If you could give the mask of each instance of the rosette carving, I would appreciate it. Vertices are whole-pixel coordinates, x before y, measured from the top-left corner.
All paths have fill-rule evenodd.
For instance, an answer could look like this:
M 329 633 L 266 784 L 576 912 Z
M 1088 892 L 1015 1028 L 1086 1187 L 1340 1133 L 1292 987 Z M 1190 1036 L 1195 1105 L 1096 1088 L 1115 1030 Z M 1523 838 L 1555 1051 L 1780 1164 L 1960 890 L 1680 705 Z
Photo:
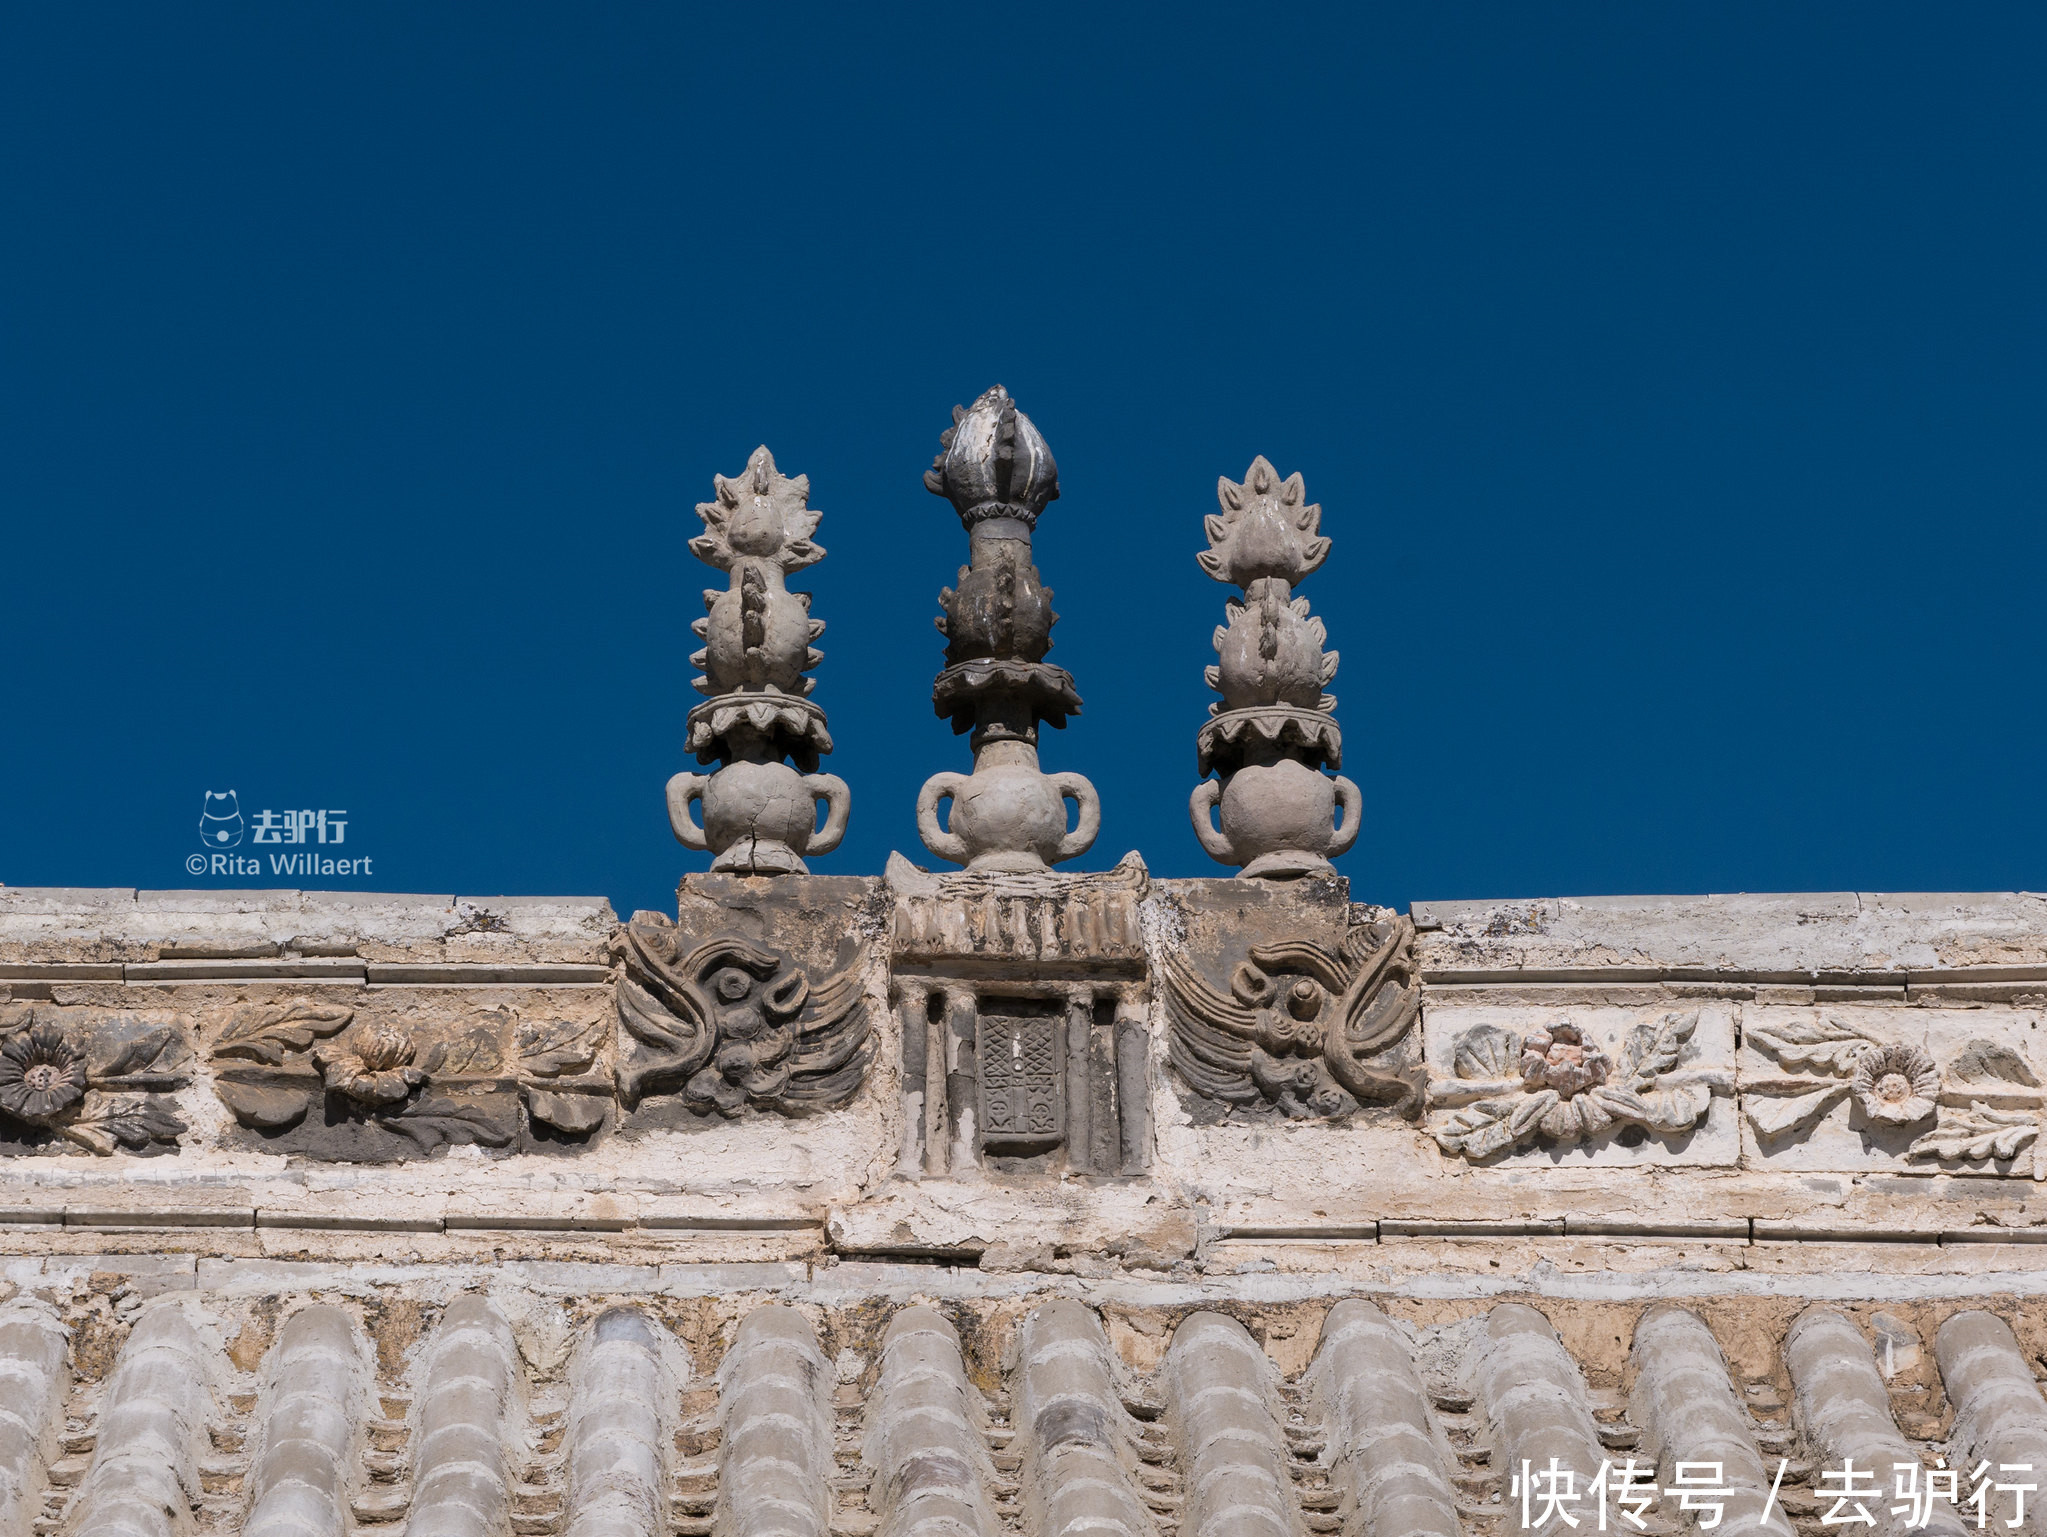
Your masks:
M 173 1109 L 170 1094 L 189 1083 L 190 1053 L 182 1020 L 165 1021 L 129 1013 L 65 1007 L 12 1010 L 0 1006 L 0 1133 L 26 1150 L 151 1153 L 173 1149 L 187 1127 Z
M 38 1126 L 50 1126 L 85 1096 L 86 1072 L 84 1059 L 59 1030 L 38 1024 L 19 1032 L 0 1047 L 0 1109 L 16 1119 Z

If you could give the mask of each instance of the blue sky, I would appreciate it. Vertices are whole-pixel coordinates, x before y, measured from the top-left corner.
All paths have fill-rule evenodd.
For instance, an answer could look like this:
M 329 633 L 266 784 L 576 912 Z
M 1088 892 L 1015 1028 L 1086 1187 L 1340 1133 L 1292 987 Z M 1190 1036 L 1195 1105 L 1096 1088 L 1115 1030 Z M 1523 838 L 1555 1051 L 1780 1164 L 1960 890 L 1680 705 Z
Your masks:
M 2025 5 L 1431 4 L 1357 7 L 222 6 L 13 6 L 0 15 L 0 488 L 5 564 L 0 880 L 11 885 L 321 884 L 424 892 L 602 892 L 624 909 L 664 906 L 693 857 L 670 839 L 660 793 L 681 752 L 700 589 L 693 507 L 761 441 L 811 482 L 829 559 L 805 575 L 827 629 L 819 688 L 855 798 L 850 836 L 819 872 L 870 873 L 914 839 L 917 785 L 968 756 L 930 706 L 936 594 L 965 556 L 958 522 L 919 482 L 952 406 L 1000 380 L 1047 434 L 1063 476 L 1037 545 L 1085 712 L 1044 744 L 1045 766 L 1090 774 L 1106 808 L 1093 869 L 1137 846 L 1159 874 L 1214 873 L 1185 819 L 1221 588 L 1194 564 L 1217 480 L 1261 454 L 1305 476 L 1335 550 L 1305 589 L 1344 659 L 1333 690 L 1368 824 L 1342 868 L 1371 900 L 1644 891 L 2041 888 L 2047 351 L 2047 15 Z M 346 809 L 360 879 L 190 881 L 203 791 L 233 789 L 244 808 Z

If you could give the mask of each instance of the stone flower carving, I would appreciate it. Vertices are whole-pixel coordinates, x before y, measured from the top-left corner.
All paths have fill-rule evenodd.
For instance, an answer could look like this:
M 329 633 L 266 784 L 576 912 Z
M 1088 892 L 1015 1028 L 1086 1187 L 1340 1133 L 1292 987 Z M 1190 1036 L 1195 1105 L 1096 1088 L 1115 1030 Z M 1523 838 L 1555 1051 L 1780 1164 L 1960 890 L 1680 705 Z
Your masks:
M 1747 1041 L 1787 1069 L 1782 1076 L 1755 1075 L 1747 1081 L 1743 1098 L 1744 1115 L 1761 1138 L 1774 1139 L 1808 1132 L 1837 1105 L 1850 1098 L 1866 1117 L 1882 1126 L 1901 1127 L 1923 1122 L 1935 1116 L 1944 1087 L 1943 1075 L 1932 1057 L 1919 1046 L 1885 1041 L 1846 1020 L 1831 1015 L 1816 1018 L 1752 1023 L 1745 1031 Z M 1989 1041 L 1967 1042 L 1953 1063 L 1958 1083 L 1964 1090 L 1981 1078 L 2000 1086 L 2011 1075 L 2032 1076 L 2015 1055 Z
M 0 1048 L 0 1110 L 31 1125 L 49 1126 L 84 1097 L 87 1078 L 85 1060 L 56 1028 L 39 1024 L 15 1035 Z
M 359 1032 L 350 1044 L 318 1047 L 313 1053 L 327 1089 L 366 1105 L 384 1105 L 402 1101 L 427 1080 L 427 1073 L 412 1064 L 417 1048 L 407 1035 L 387 1028 L 372 1026 Z
M 1882 1044 L 1858 1055 L 1851 1076 L 1851 1091 L 1863 1111 L 1873 1119 L 1900 1126 L 1922 1121 L 1935 1113 L 1941 1075 L 1931 1057 L 1918 1047 L 1905 1044 Z
M 1584 1044 L 1580 1028 L 1564 1021 L 1534 1032 L 1523 1041 L 1520 1068 L 1523 1080 L 1531 1090 L 1553 1089 L 1568 1100 L 1583 1090 L 1607 1082 L 1611 1063 L 1605 1052 Z
M 1428 1084 L 1431 1105 L 1456 1107 L 1431 1129 L 1443 1150 L 1477 1162 L 1516 1149 L 1541 1137 L 1562 1146 L 1588 1140 L 1624 1123 L 1666 1136 L 1688 1133 L 1706 1115 L 1712 1095 L 1732 1093 L 1731 1079 L 1725 1071 L 1682 1067 L 1699 1016 L 1694 1012 L 1635 1027 L 1618 1062 L 1585 1041 L 1580 1027 L 1560 1021 L 1521 1037 L 1494 1025 L 1475 1026 L 1458 1041 L 1453 1060 L 1455 1077 Z
M 0 1123 L 0 1138 L 36 1149 L 58 1150 L 53 1140 L 35 1135 L 45 1131 L 73 1148 L 104 1156 L 123 1151 L 147 1154 L 174 1147 L 187 1126 L 174 1114 L 170 1093 L 186 1085 L 190 1054 L 183 1018 L 155 1018 L 129 1011 L 66 1006 L 18 1011 L 0 1004 Z
M 1414 961 L 1411 919 L 1353 926 L 1337 955 L 1311 943 L 1293 941 L 1252 947 L 1249 960 L 1232 973 L 1227 994 L 1207 983 L 1185 958 L 1170 950 L 1163 953 L 1161 971 L 1171 1031 L 1170 1056 L 1181 1077 L 1201 1095 L 1239 1105 L 1270 1104 L 1291 1119 L 1337 1116 L 1355 1111 L 1361 1103 L 1392 1103 L 1405 1116 L 1421 1114 L 1420 1073 L 1391 1054 L 1407 1040 L 1420 1009 L 1420 986 Z

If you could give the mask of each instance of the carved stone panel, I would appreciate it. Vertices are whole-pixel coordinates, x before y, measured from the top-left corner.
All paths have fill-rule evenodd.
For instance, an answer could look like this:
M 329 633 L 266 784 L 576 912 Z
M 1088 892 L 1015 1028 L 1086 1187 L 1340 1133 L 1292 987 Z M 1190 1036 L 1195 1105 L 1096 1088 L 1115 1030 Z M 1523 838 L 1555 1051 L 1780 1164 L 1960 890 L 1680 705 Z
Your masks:
M 1756 1166 L 1792 1170 L 2047 1176 L 2047 1160 L 2037 1151 L 2047 1125 L 2047 1056 L 2041 1045 L 2041 1010 L 2026 1008 L 1953 1009 L 1840 1005 L 1794 1007 L 1750 1005 L 1744 1009 L 1740 1080 L 1747 1161 Z
M 205 1014 L 200 1023 L 214 1090 L 250 1140 L 266 1150 L 329 1160 L 384 1162 L 413 1160 L 459 1144 L 520 1151 L 574 1150 L 606 1126 L 612 1100 L 609 1013 L 603 991 L 585 988 L 511 998 L 468 991 L 392 990 L 363 995 L 281 996 L 239 1003 Z
M 190 1021 L 182 1014 L 158 1010 L 117 1010 L 26 1003 L 0 1005 L 0 1156 L 43 1153 L 156 1154 L 174 1151 L 187 1126 L 174 1112 L 172 1095 L 189 1083 L 193 1064 Z
M 1136 1174 L 1146 1166 L 1150 1147 L 1146 959 L 1140 908 L 1150 877 L 1134 853 L 1106 873 L 973 870 L 934 876 L 897 855 L 890 858 L 892 991 L 901 1027 L 904 1139 L 897 1166 L 904 1177 L 970 1176 L 989 1166 L 1006 1173 Z
M 965 872 L 934 874 L 917 869 L 899 855 L 890 856 L 888 882 L 893 898 L 892 957 L 898 966 L 956 975 L 1017 974 L 1020 967 L 1046 978 L 1129 974 L 1141 970 L 1146 955 L 1137 911 L 1150 881 L 1142 860 L 1132 852 L 1110 871 L 1093 874 L 1057 874 L 1050 872 Z
M 1423 1036 L 1428 1072 L 1428 1130 L 1444 1154 L 1476 1165 L 1511 1160 L 1524 1162 L 1732 1166 L 1741 1152 L 1734 1107 L 1734 1014 L 1731 1006 L 1714 1001 L 1648 1007 L 1431 1005 L 1424 1011 Z
M 880 932 L 880 881 L 800 875 L 768 880 L 713 874 L 686 878 L 679 892 L 677 917 L 640 912 L 613 937 L 612 952 L 621 965 L 616 990 L 618 1088 L 623 1126 L 684 1128 L 759 1111 L 802 1117 L 845 1107 L 858 1095 L 878 1045 L 866 990 Z
M 1170 1031 L 1169 1055 L 1177 1077 L 1192 1094 L 1196 1120 L 1212 1121 L 1231 1114 L 1306 1119 L 1345 1117 L 1366 1106 L 1385 1106 L 1410 1119 L 1421 1112 L 1423 1075 L 1413 1032 L 1422 999 L 1409 920 L 1381 909 L 1352 908 L 1340 883 L 1310 880 L 1280 888 L 1210 881 L 1185 883 L 1168 910 L 1158 915 L 1162 941 L 1154 955 Z
M 990 1152 L 1026 1155 L 1048 1151 L 1065 1140 L 1067 1128 L 1065 1105 L 1065 1019 L 1052 1013 L 993 1012 L 1001 1005 L 992 1004 L 978 1016 L 977 1052 L 982 1146 Z

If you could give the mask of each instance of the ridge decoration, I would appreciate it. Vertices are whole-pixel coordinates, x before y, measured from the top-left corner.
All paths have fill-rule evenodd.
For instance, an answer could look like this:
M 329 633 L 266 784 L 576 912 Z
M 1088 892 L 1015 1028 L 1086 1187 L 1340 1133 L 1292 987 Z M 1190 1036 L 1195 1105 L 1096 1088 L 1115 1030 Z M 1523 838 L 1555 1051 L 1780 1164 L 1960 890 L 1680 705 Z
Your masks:
M 841 1106 L 858 1090 L 875 1048 L 864 992 L 865 949 L 816 985 L 787 955 L 728 935 L 683 951 L 676 926 L 662 914 L 639 912 L 612 942 L 624 969 L 616 990 L 617 1018 L 632 1046 L 621 1054 L 618 1077 L 621 1101 L 630 1110 L 652 1096 L 678 1093 L 690 1111 L 734 1117 L 747 1105 L 798 1116 Z
M 1699 1015 L 1696 1009 L 1635 1026 L 1617 1058 L 1587 1040 L 1583 1028 L 1564 1019 L 1523 1034 L 1491 1024 L 1475 1026 L 1456 1040 L 1452 1078 L 1432 1080 L 1427 1087 L 1431 1106 L 1451 1109 L 1430 1131 L 1441 1149 L 1477 1163 L 1541 1140 L 1566 1147 L 1633 1125 L 1664 1138 L 1688 1134 L 1706 1117 L 1713 1096 L 1734 1094 L 1733 1076 L 1722 1068 L 1689 1066 Z
M 1182 954 L 1168 949 L 1159 958 L 1171 1031 L 1170 1060 L 1196 1092 L 1237 1105 L 1271 1104 L 1290 1120 L 1346 1116 L 1363 1104 L 1388 1104 L 1409 1120 L 1421 1115 L 1424 1076 L 1420 1067 L 1392 1060 L 1409 1037 L 1420 1013 L 1420 981 L 1414 958 L 1413 921 L 1405 917 L 1353 926 L 1337 951 L 1302 940 L 1253 945 L 1249 959 L 1233 969 L 1227 994 L 1206 982 Z

